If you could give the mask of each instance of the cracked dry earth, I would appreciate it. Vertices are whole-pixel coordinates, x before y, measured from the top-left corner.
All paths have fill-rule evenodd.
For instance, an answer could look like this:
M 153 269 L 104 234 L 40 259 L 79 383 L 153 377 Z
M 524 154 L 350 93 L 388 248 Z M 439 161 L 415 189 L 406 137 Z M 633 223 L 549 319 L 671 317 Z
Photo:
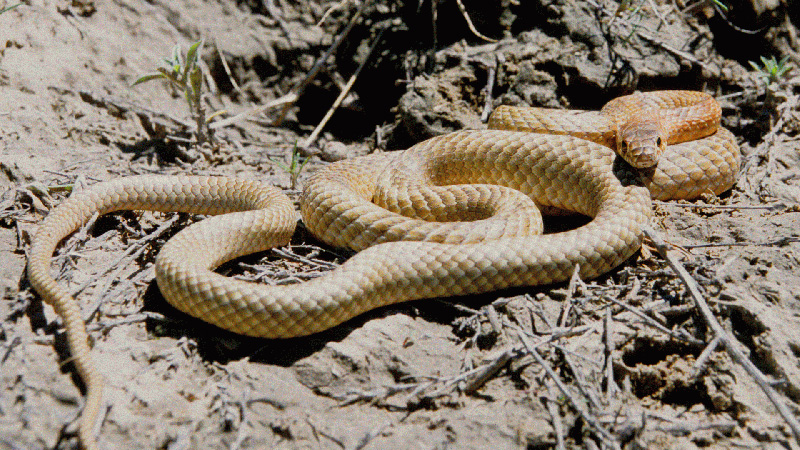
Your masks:
M 556 448 L 560 435 L 568 448 L 598 448 L 599 435 L 578 412 L 579 407 L 626 448 L 668 449 L 799 448 L 787 425 L 750 375 L 723 350 L 702 354 L 712 336 L 680 280 L 651 245 L 608 276 L 590 282 L 413 303 L 380 309 L 317 336 L 281 341 L 254 340 L 225 333 L 167 307 L 153 280 L 153 256 L 164 241 L 194 218 L 164 214 L 123 213 L 101 218 L 63 243 L 52 267 L 80 302 L 94 340 L 95 357 L 108 382 L 103 423 L 98 438 L 102 448 L 284 448 L 359 449 L 414 448 Z M 237 113 L 280 97 L 307 73 L 352 11 L 315 26 L 333 2 L 278 2 L 283 22 L 226 1 L 73 2 L 35 0 L 0 15 L 0 272 L 0 449 L 76 449 L 75 421 L 82 404 L 81 383 L 73 376 L 59 319 L 29 288 L 24 275 L 25 251 L 40 219 L 65 196 L 65 188 L 138 173 L 224 174 L 264 180 L 286 189 L 296 202 L 299 193 L 280 165 L 313 127 L 294 118 L 284 127 L 271 126 L 274 117 L 257 118 L 218 131 L 219 148 L 187 149 L 176 132 L 188 118 L 182 99 L 155 83 L 130 88 L 137 76 L 155 68 L 174 45 L 205 37 L 231 59 L 243 91 L 233 96 L 211 90 L 211 106 Z M 756 367 L 773 380 L 779 399 L 797 416 L 800 399 L 800 224 L 797 132 L 800 128 L 800 78 L 789 76 L 776 92 L 767 132 L 756 139 L 742 138 L 744 164 L 738 185 L 725 196 L 697 201 L 656 203 L 653 223 L 700 286 L 715 315 Z M 511 85 L 498 102 L 536 101 L 540 105 L 561 106 L 556 78 L 542 73 L 557 62 L 581 80 L 605 74 L 589 60 L 576 62 L 569 48 L 539 29 L 516 33 L 491 48 L 456 44 L 436 55 L 437 74 L 406 80 L 409 94 L 394 109 L 408 127 L 462 125 L 481 127 L 480 78 L 467 69 L 473 56 L 494 52 L 508 56 L 503 82 Z M 324 247 L 300 229 L 289 247 L 225 265 L 222 272 L 268 283 L 297 282 L 329 270 L 348 256 L 348 252 Z M 365 140 L 351 141 L 327 133 L 317 146 L 355 156 L 372 150 Z M 741 121 L 741 111 L 762 108 L 759 97 L 722 101 L 727 122 Z M 301 172 L 300 181 L 327 162 L 314 156 Z M 525 348 L 516 330 L 529 331 L 536 357 Z M 552 231 L 576 225 L 554 217 L 546 223 Z M 270 68 L 258 77 L 242 68 L 248 66 Z M 668 63 L 655 66 L 638 70 L 674 70 Z M 746 69 L 722 76 L 746 78 Z

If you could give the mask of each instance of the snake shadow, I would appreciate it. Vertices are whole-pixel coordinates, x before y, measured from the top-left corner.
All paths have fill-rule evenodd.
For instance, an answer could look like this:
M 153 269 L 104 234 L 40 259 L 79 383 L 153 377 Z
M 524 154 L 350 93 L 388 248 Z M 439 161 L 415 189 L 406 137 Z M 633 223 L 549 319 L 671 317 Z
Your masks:
M 406 314 L 442 324 L 451 324 L 456 317 L 465 314 L 444 302 L 437 302 L 432 299 L 419 300 L 381 307 L 365 313 L 327 330 L 304 337 L 277 339 L 257 338 L 240 335 L 220 328 L 189 315 L 171 306 L 163 297 L 154 280 L 145 292 L 143 310 L 156 313 L 160 316 L 145 320 L 148 332 L 156 336 L 168 336 L 177 339 L 188 337 L 196 342 L 198 352 L 204 360 L 223 364 L 246 357 L 251 361 L 287 367 L 323 349 L 328 343 L 343 341 L 354 331 L 363 327 L 366 322 L 395 314 Z M 462 303 L 471 307 L 482 304 L 486 304 L 497 298 L 489 294 L 482 294 L 478 296 L 462 297 Z
M 155 336 L 172 337 L 176 339 L 189 338 L 195 342 L 198 353 L 204 360 L 224 364 L 247 357 L 252 361 L 287 367 L 317 352 L 330 342 L 343 340 L 354 330 L 369 319 L 359 317 L 341 325 L 319 333 L 302 337 L 279 339 L 256 338 L 233 333 L 194 317 L 179 310 L 168 303 L 160 291 L 154 279 L 143 294 L 143 310 L 159 314 L 145 322 L 148 332 Z M 351 322 L 355 322 L 352 326 L 348 326 Z
M 344 341 L 352 332 L 361 328 L 369 321 L 398 314 L 404 314 L 445 326 L 454 326 L 456 318 L 470 315 L 452 304 L 458 304 L 473 309 L 479 309 L 500 297 L 507 297 L 540 291 L 545 287 L 527 288 L 515 288 L 468 296 L 416 300 L 374 309 L 327 330 L 304 337 L 277 339 L 257 338 L 240 335 L 217 327 L 187 314 L 171 306 L 162 296 L 154 280 L 145 292 L 143 310 L 156 313 L 160 317 L 148 318 L 145 323 L 149 333 L 155 336 L 172 337 L 176 339 L 189 338 L 195 342 L 198 353 L 205 361 L 223 364 L 246 357 L 253 362 L 288 367 L 321 350 L 329 343 Z
M 328 330 L 304 337 L 281 339 L 255 338 L 241 335 L 224 330 L 187 314 L 171 306 L 164 298 L 158 288 L 156 282 L 152 281 L 143 295 L 143 310 L 159 314 L 146 320 L 147 331 L 156 336 L 168 336 L 178 339 L 187 337 L 195 341 L 200 356 L 206 360 L 223 364 L 246 357 L 252 361 L 287 367 L 317 352 L 329 343 L 342 341 L 369 321 L 396 314 L 405 314 L 445 326 L 453 326 L 457 318 L 469 314 L 453 305 L 458 304 L 473 309 L 479 309 L 501 297 L 510 297 L 523 294 L 532 294 L 562 286 L 558 285 L 513 288 L 466 296 L 425 299 L 384 306 L 360 315 Z M 587 217 L 573 216 L 544 217 L 545 233 L 561 232 L 579 227 L 589 222 Z M 258 260 L 266 253 L 244 256 Z M 309 234 L 302 239 L 314 239 Z
M 287 367 L 321 350 L 329 343 L 344 341 L 352 332 L 361 328 L 369 321 L 398 314 L 404 314 L 450 327 L 457 317 L 469 315 L 451 304 L 456 303 L 476 310 L 500 297 L 532 292 L 522 288 L 469 296 L 416 300 L 374 309 L 327 330 L 303 337 L 276 339 L 250 337 L 227 331 L 189 315 L 175 308 L 164 299 L 154 280 L 145 291 L 143 310 L 159 314 L 146 320 L 147 331 L 155 336 L 168 336 L 176 339 L 189 338 L 196 343 L 198 353 L 204 360 L 223 364 L 246 357 L 251 361 Z

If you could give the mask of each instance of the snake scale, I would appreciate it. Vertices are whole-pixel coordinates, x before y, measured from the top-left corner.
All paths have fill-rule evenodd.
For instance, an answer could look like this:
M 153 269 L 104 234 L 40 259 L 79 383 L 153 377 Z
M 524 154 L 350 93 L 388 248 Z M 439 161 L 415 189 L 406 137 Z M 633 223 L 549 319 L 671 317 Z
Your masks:
M 166 300 L 182 311 L 238 334 L 271 338 L 299 336 L 322 331 L 379 306 L 416 299 L 479 293 L 516 286 L 533 286 L 568 280 L 577 265 L 584 280 L 608 272 L 634 254 L 641 245 L 643 227 L 651 217 L 651 199 L 696 198 L 705 193 L 719 194 L 734 185 L 741 154 L 732 134 L 720 126 L 720 107 L 711 95 L 690 91 L 660 91 L 615 98 L 599 111 L 568 111 L 500 106 L 492 115 L 488 130 L 460 131 L 432 138 L 401 152 L 381 153 L 334 163 L 315 173 L 304 187 L 301 211 L 305 226 L 323 242 L 360 251 L 341 266 L 319 278 L 289 286 L 268 286 L 227 278 L 212 269 L 233 258 L 289 243 L 297 220 L 292 202 L 279 189 L 250 180 L 195 176 L 134 176 L 97 184 L 70 197 L 50 213 L 36 231 L 29 253 L 28 276 L 33 287 L 64 321 L 73 362 L 86 387 L 86 400 L 77 435 L 85 449 L 98 449 L 92 430 L 102 402 L 103 378 L 91 359 L 89 339 L 77 302 L 50 275 L 50 260 L 59 242 L 98 213 L 135 209 L 216 215 L 184 229 L 166 243 L 156 259 L 157 283 Z M 543 236 L 540 207 L 574 212 L 593 218 L 584 227 Z M 611 149 L 616 149 L 629 163 L 622 162 Z

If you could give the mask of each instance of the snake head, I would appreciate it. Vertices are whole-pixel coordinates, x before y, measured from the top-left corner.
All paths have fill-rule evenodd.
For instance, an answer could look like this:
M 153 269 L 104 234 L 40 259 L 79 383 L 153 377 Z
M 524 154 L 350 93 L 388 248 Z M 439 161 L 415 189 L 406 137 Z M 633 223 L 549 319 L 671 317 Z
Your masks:
M 648 168 L 656 165 L 667 144 L 667 132 L 658 120 L 644 119 L 638 118 L 622 125 L 617 131 L 617 153 L 631 165 L 636 168 Z

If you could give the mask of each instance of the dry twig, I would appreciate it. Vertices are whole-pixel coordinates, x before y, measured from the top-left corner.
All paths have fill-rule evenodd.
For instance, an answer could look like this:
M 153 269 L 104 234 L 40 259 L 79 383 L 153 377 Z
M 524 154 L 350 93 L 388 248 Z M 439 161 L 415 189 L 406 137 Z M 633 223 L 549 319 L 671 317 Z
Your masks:
M 763 247 L 772 246 L 785 246 L 791 243 L 800 242 L 800 237 L 796 236 L 789 236 L 765 242 L 742 242 L 720 243 L 712 243 L 689 245 L 683 245 L 682 248 L 687 250 L 701 248 L 725 247 L 744 246 L 759 246 Z
M 338 48 L 357 22 L 365 8 L 370 2 L 370 0 L 364 0 L 345 28 L 336 38 L 332 44 L 324 54 L 317 60 L 315 64 L 306 76 L 291 90 L 290 94 L 294 94 L 295 98 L 299 98 L 305 90 L 305 89 L 316 76 L 328 59 Z M 294 102 L 285 105 L 275 122 L 274 126 L 280 126 L 284 119 L 289 109 Z
M 215 129 L 227 126 L 233 124 L 251 116 L 262 113 L 269 109 L 283 105 L 291 105 L 297 100 L 298 96 L 295 93 L 291 92 L 290 93 L 262 105 L 257 106 L 234 116 L 225 119 L 212 122 L 207 126 L 211 129 Z
M 556 450 L 566 450 L 564 435 L 564 428 L 562 419 L 559 413 L 557 401 L 555 399 L 557 397 L 553 391 L 552 386 L 548 386 L 549 390 L 549 395 L 544 398 L 548 412 L 551 418 L 551 422 L 556 436 Z
M 484 365 L 476 371 L 471 379 L 467 381 L 462 390 L 467 394 L 471 394 L 477 391 L 482 386 L 511 360 L 517 352 L 512 348 L 502 352 L 495 358 L 487 364 Z
M 719 69 L 711 66 L 707 63 L 697 58 L 693 55 L 691 53 L 676 49 L 669 45 L 653 37 L 641 32 L 637 32 L 637 35 L 644 40 L 659 47 L 677 57 L 682 58 L 695 64 L 696 64 L 706 70 L 713 76 L 719 76 Z
M 698 284 L 668 248 L 664 240 L 651 227 L 645 227 L 644 233 L 653 243 L 661 255 L 675 272 L 688 290 L 697 308 L 708 326 L 712 331 L 714 338 L 708 347 L 716 349 L 721 344 L 734 361 L 743 367 L 748 374 L 752 377 L 778 411 L 791 430 L 796 441 L 800 444 L 800 424 L 792 413 L 779 397 L 777 392 L 772 388 L 772 383 L 737 346 L 736 341 L 722 326 L 713 313 L 701 292 Z M 713 350 L 707 348 L 702 354 L 710 354 Z
M 634 307 L 626 304 L 606 295 L 603 295 L 604 300 L 615 304 L 632 313 L 643 320 L 647 324 L 668 335 L 674 339 L 697 345 L 701 345 L 704 343 L 685 332 L 682 333 L 676 332 L 667 328 L 651 317 Z
M 77 92 L 81 99 L 94 106 L 98 106 L 109 110 L 111 114 L 116 115 L 132 112 L 142 119 L 167 128 L 176 125 L 185 129 L 193 129 L 195 124 L 171 116 L 133 103 L 129 101 L 95 94 L 89 91 L 83 90 Z
M 657 205 L 681 207 L 684 208 L 710 209 L 729 210 L 757 210 L 780 211 L 784 211 L 790 207 L 782 203 L 777 203 L 770 205 L 723 205 L 705 204 L 683 203 L 670 202 L 655 200 L 651 202 Z
M 456 2 L 462 15 L 465 19 L 470 30 L 474 35 L 488 42 L 493 43 L 497 42 L 497 40 L 486 36 L 479 32 L 475 27 L 464 5 L 463 4 L 462 0 L 456 0 Z
M 176 214 L 158 227 L 157 229 L 127 247 L 123 254 L 114 262 L 108 265 L 102 273 L 96 275 L 89 280 L 81 287 L 81 291 L 88 284 L 96 281 L 101 278 L 105 280 L 98 290 L 101 294 L 86 311 L 84 314 L 84 321 L 89 321 L 97 312 L 101 304 L 105 302 L 108 297 L 110 285 L 120 279 L 119 274 L 130 262 L 135 260 L 149 248 L 148 244 L 169 230 L 181 217 Z M 104 275 L 111 273 L 108 277 Z
M 485 95 L 484 107 L 481 114 L 481 121 L 485 123 L 488 119 L 493 108 L 493 91 L 496 80 L 496 74 L 498 65 L 498 60 L 499 56 L 495 56 L 488 68 L 487 81 L 484 91 Z
M 563 383 L 559 377 L 555 372 L 538 352 L 526 334 L 519 331 L 516 333 L 528 352 L 546 372 L 556 385 L 561 392 L 568 400 L 584 421 L 594 432 L 604 445 L 615 450 L 620 450 L 621 448 L 609 431 L 604 428 L 593 414 L 576 398 L 572 394 Z
M 315 142 L 319 134 L 332 116 L 335 111 L 350 91 L 358 76 L 382 38 L 384 31 L 387 29 L 385 28 L 381 28 L 363 59 L 356 70 L 351 76 L 337 98 L 327 112 L 320 122 L 310 135 L 301 146 L 306 148 Z
M 605 359 L 606 359 L 604 368 L 606 384 L 605 394 L 607 403 L 619 391 L 619 387 L 615 384 L 613 373 L 613 353 L 614 347 L 612 327 L 613 320 L 611 308 L 606 306 L 605 310 L 604 329 Z

